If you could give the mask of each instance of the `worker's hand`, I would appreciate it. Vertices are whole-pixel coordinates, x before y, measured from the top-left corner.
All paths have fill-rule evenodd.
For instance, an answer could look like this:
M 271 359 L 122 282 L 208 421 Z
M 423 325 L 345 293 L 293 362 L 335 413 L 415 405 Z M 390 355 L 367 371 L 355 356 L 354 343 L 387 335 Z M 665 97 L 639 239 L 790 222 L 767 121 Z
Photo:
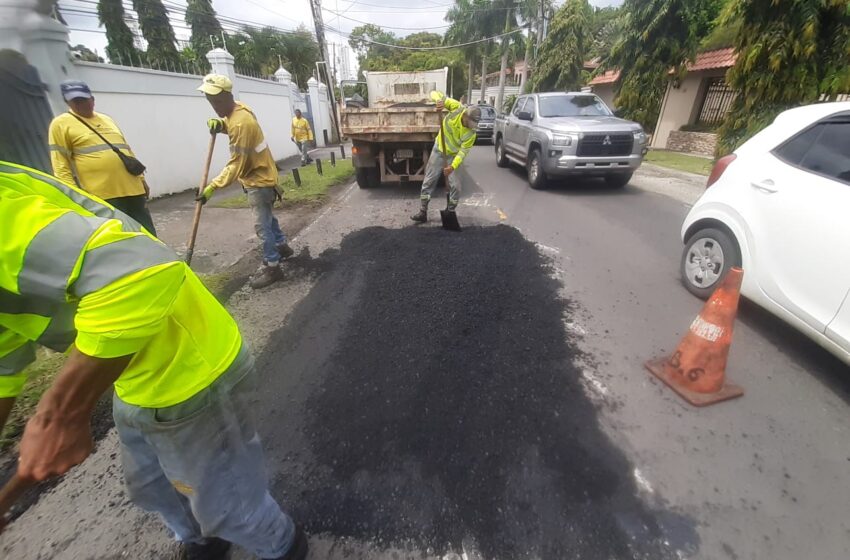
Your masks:
M 196 196 L 195 200 L 202 203 L 202 205 L 206 203 L 211 198 L 213 194 L 215 189 L 211 186 L 207 186 L 201 193 Z
M 454 168 L 450 165 L 443 168 L 443 172 L 446 177 L 450 176 L 454 171 Z
M 436 102 L 436 106 L 437 110 L 442 111 L 445 107 L 444 99 L 440 99 L 440 100 Z
M 150 197 L 150 190 L 149 186 L 146 181 L 147 180 L 142 179 L 144 189 L 145 199 L 149 199 Z
M 37 412 L 27 423 L 20 446 L 18 470 L 18 474 L 22 479 L 30 481 L 42 481 L 55 476 L 61 476 L 74 466 L 83 462 L 93 450 L 93 442 L 90 426 L 90 415 L 82 414 L 74 418 L 63 417 Z
M 225 128 L 223 119 L 212 118 L 207 121 L 207 125 L 210 132 L 212 134 L 222 133 Z

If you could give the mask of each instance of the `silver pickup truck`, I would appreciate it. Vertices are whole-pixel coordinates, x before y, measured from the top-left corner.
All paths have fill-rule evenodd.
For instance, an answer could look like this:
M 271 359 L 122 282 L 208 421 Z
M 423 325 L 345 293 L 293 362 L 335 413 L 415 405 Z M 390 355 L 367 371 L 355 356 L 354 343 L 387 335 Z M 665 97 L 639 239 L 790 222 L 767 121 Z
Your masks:
M 534 189 L 545 189 L 549 177 L 562 176 L 602 177 L 609 186 L 618 188 L 626 185 L 634 172 L 640 165 L 647 150 L 647 138 L 640 124 L 616 117 L 600 98 L 591 93 L 539 93 L 519 96 L 510 112 L 497 117 L 495 127 L 495 149 L 497 165 L 505 168 L 511 161 L 526 168 L 530 185 Z

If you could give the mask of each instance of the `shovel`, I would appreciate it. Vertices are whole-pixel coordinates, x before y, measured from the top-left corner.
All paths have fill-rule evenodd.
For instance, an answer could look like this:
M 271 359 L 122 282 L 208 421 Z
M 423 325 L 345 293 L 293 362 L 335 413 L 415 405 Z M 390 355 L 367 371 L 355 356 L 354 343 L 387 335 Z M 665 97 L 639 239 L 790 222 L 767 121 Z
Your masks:
M 441 222 L 444 229 L 451 231 L 461 231 L 461 227 L 458 221 L 456 212 L 447 210 L 440 210 Z M 441 130 L 440 135 L 442 152 L 445 156 L 446 152 L 445 136 L 443 124 L 443 112 L 441 109 L 440 114 L 440 126 Z M 450 196 L 449 175 L 443 170 L 445 185 L 447 192 L 447 209 L 450 202 Z
M 196 203 L 193 222 L 189 241 L 188 241 L 185 259 L 186 264 L 190 266 L 193 255 L 196 238 L 203 205 L 203 201 L 197 201 Z M 211 133 L 205 165 L 198 192 L 198 194 L 202 194 L 207 184 L 212 157 L 215 143 L 216 135 Z

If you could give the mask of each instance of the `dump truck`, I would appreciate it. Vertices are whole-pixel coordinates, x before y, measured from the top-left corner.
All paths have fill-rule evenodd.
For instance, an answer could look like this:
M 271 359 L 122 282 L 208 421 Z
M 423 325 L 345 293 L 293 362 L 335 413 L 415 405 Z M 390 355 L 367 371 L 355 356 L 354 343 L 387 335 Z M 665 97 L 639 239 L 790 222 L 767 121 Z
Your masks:
M 424 181 L 425 168 L 441 123 L 440 115 L 429 95 L 434 91 L 446 92 L 448 68 L 435 70 L 408 72 L 364 72 L 366 82 L 344 82 L 342 86 L 355 83 L 365 84 L 368 98 L 365 104 L 361 98 L 355 101 L 345 99 L 341 114 L 341 133 L 352 141 L 352 159 L 355 169 L 357 182 L 360 188 L 372 188 L 384 183 L 398 183 Z

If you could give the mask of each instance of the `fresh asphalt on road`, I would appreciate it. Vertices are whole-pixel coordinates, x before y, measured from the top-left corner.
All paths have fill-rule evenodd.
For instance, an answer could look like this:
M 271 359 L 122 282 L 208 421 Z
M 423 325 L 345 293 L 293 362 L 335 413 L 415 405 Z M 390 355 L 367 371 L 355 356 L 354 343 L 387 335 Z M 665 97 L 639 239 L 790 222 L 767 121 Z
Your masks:
M 264 388 L 256 407 L 268 451 L 274 493 L 311 534 L 438 555 L 466 552 L 468 558 L 608 559 L 613 558 L 850 558 L 850 413 L 850 369 L 763 312 L 745 303 L 738 319 L 728 375 L 747 390 L 743 398 L 704 409 L 692 409 L 647 374 L 642 365 L 649 358 L 670 352 L 701 306 L 678 282 L 679 228 L 688 207 L 681 201 L 632 186 L 615 191 L 593 182 L 568 182 L 544 191 L 530 191 L 521 169 L 497 169 L 490 147 L 477 147 L 465 162 L 462 234 L 447 233 L 434 225 L 412 226 L 403 218 L 416 207 L 416 190 L 407 186 L 354 191 L 305 238 L 340 237 L 332 248 L 312 257 L 304 252 L 289 264 L 289 274 L 317 279 L 257 357 Z

